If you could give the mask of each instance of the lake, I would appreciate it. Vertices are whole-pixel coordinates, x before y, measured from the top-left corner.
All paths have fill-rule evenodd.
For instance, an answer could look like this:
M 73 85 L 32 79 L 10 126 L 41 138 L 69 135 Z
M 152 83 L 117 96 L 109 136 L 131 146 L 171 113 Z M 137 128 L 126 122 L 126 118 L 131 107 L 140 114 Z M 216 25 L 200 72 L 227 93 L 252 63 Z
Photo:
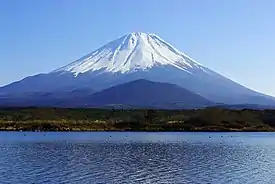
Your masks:
M 169 133 L 123 132 L 18 132 L 0 132 L 0 178 L 1 184 L 43 184 L 47 183 L 56 184 L 82 184 L 99 183 L 118 184 L 123 183 L 127 184 L 134 183 L 189 183 L 208 184 L 230 183 L 234 184 L 239 183 L 257 183 L 274 184 L 275 178 L 275 133 Z

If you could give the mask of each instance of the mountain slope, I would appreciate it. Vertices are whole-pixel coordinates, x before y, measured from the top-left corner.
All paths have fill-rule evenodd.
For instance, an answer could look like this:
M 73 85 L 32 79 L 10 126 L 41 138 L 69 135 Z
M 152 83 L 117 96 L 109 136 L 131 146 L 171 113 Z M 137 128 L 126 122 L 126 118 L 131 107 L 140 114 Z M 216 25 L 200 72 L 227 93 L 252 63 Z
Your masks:
M 248 104 L 275 105 L 275 100 L 269 96 L 256 92 L 236 83 L 205 67 L 194 60 L 185 54 L 179 51 L 171 45 L 156 35 L 136 32 L 128 34 L 103 46 L 78 60 L 47 74 L 41 74 L 27 78 L 0 88 L 0 95 L 15 93 L 44 92 L 51 92 L 75 89 L 90 88 L 100 91 L 116 85 L 121 84 L 139 79 L 144 79 L 152 81 L 169 83 L 178 85 L 203 97 L 215 102 L 229 104 Z
M 87 55 L 72 63 L 66 66 L 49 73 L 36 75 L 37 76 L 28 77 L 22 80 L 3 87 L 0 91 L 0 93 L 8 93 L 17 91 L 26 92 L 30 92 L 34 91 L 38 92 L 53 91 L 57 90 L 87 86 L 92 86 L 96 89 L 103 89 L 120 83 L 113 80 L 113 78 L 141 71 L 148 71 L 153 68 L 161 66 L 171 66 L 187 73 L 192 73 L 192 70 L 203 70 L 203 66 L 193 61 L 187 56 L 177 50 L 157 36 L 153 34 L 137 33 L 131 33 L 107 44 Z M 33 86 L 37 86 L 34 89 Z
M 0 96 L 0 107 L 9 106 L 17 107 L 26 106 L 38 106 L 36 107 L 42 106 L 42 107 L 46 106 L 50 106 L 55 107 L 53 106 L 58 106 L 59 103 L 65 101 L 72 99 L 79 98 L 79 97 L 92 95 L 95 91 L 89 88 L 83 88 L 81 89 L 77 89 L 65 91 L 47 92 L 42 92 L 22 93 L 23 94 L 15 93 L 11 94 L 7 96 Z
M 206 99 L 200 96 L 178 86 L 173 84 L 164 83 L 148 81 L 148 80 L 141 79 L 135 81 L 115 86 L 110 88 L 94 94 L 90 96 L 82 96 L 78 98 L 71 99 L 60 104 L 60 105 L 64 106 L 75 107 L 99 107 L 112 105 L 120 105 L 134 107 L 143 107 L 166 108 L 193 108 L 204 107 L 214 104 Z
M 193 68 L 202 69 L 203 71 L 203 67 L 198 63 L 193 61 L 186 55 L 182 53 L 161 39 L 161 38 L 154 34 L 136 33 L 131 33 L 111 42 L 86 56 L 66 66 L 54 71 L 53 73 L 59 72 L 64 73 L 68 72 L 72 73 L 76 76 L 82 73 L 93 72 L 95 71 L 117 73 L 125 73 L 134 72 L 138 70 L 146 70 L 158 66 L 165 66 L 170 65 L 175 67 L 186 72 L 191 73 Z

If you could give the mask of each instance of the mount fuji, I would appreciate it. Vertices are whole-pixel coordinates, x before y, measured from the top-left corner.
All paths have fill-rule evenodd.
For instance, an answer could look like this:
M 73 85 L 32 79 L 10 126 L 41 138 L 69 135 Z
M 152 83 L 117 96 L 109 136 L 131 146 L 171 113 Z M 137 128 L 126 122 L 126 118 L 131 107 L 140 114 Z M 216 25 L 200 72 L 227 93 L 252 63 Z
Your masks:
M 269 105 L 275 105 L 275 98 L 262 94 L 247 88 L 221 75 L 197 62 L 182 52 L 178 50 L 155 34 L 150 34 L 139 32 L 133 32 L 117 39 L 105 45 L 83 57 L 65 66 L 48 73 L 28 77 L 0 88 L 0 96 L 7 97 L 29 94 L 38 94 L 49 93 L 53 95 L 57 93 L 60 94 L 66 93 L 67 98 L 71 91 L 86 89 L 98 92 L 103 91 L 109 88 L 136 80 L 143 79 L 155 82 L 174 84 L 213 102 L 223 104 L 246 104 Z M 146 95 L 146 87 L 143 94 Z

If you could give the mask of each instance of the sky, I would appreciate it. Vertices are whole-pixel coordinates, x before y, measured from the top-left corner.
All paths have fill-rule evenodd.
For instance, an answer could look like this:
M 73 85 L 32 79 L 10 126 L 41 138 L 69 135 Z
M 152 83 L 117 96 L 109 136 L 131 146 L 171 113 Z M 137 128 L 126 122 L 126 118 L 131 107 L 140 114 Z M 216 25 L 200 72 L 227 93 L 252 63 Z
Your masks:
M 275 1 L 269 0 L 234 0 L 230 1 L 224 0 L 209 0 L 205 1 L 199 0 L 40 0 L 0 0 L 0 86 L 19 80 L 27 76 L 42 73 L 49 72 L 69 63 L 89 53 L 110 41 L 131 32 L 140 32 L 155 33 L 163 39 L 188 55 L 200 63 L 233 80 L 254 90 L 275 96 L 275 23 Z

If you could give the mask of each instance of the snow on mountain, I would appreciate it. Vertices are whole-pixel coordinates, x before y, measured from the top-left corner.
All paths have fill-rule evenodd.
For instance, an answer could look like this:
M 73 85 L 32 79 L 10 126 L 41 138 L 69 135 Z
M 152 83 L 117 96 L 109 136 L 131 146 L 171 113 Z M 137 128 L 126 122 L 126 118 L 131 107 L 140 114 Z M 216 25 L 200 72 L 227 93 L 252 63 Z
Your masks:
M 67 65 L 49 73 L 32 76 L 0 88 L 0 95 L 7 95 L 11 93 L 52 92 L 58 91 L 58 94 L 63 91 L 78 90 L 90 88 L 99 91 L 103 90 L 116 85 L 125 83 L 140 79 L 144 79 L 156 82 L 161 82 L 175 84 L 214 102 L 229 104 L 246 104 L 275 105 L 274 99 L 266 95 L 253 91 L 221 75 L 210 69 L 205 67 L 177 49 L 156 35 L 138 32 L 134 32 L 126 35 L 105 45 L 85 56 Z M 144 89 L 144 95 L 146 95 L 146 89 Z
M 154 34 L 148 34 L 139 32 L 135 32 L 124 36 L 116 40 L 111 42 L 86 56 L 70 64 L 53 72 L 72 72 L 77 76 L 78 74 L 83 73 L 97 71 L 101 70 L 101 72 L 113 72 L 126 73 L 133 72 L 139 70 L 146 70 L 153 67 L 157 66 L 166 65 L 170 65 L 189 73 L 192 73 L 190 69 L 194 68 L 198 68 L 203 69 L 202 65 L 196 62 L 189 57 L 183 53 L 179 51 L 156 35 Z

